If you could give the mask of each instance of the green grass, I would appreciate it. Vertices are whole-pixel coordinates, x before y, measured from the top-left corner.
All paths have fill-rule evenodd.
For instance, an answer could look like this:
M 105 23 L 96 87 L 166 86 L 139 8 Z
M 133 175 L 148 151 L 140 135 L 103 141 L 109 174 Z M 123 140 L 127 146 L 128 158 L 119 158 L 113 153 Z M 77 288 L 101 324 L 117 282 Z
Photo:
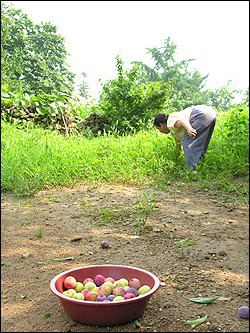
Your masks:
M 89 183 L 94 182 L 124 184 L 134 186 L 154 186 L 159 189 L 168 190 L 167 182 L 171 181 L 176 186 L 199 190 L 209 191 L 214 195 L 219 197 L 236 198 L 241 201 L 246 201 L 248 196 L 248 142 L 236 141 L 232 144 L 221 129 L 220 121 L 218 120 L 205 160 L 198 168 L 198 172 L 195 176 L 187 169 L 183 155 L 177 158 L 174 141 L 171 136 L 162 134 L 154 129 L 136 134 L 122 137 L 108 136 L 89 139 L 79 135 L 66 137 L 57 133 L 37 128 L 18 129 L 15 125 L 2 121 L 1 146 L 1 173 L 2 191 L 12 191 L 16 196 L 31 197 L 38 191 L 50 186 L 67 186 L 71 187 L 78 183 Z

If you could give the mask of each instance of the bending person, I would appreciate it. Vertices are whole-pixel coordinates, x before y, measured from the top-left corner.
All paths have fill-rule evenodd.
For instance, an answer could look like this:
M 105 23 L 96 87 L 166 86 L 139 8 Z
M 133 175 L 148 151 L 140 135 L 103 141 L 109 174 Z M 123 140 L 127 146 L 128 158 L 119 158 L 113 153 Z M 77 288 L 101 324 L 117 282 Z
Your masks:
M 166 134 L 171 133 L 177 144 L 179 151 L 183 149 L 186 161 L 188 167 L 195 171 L 196 169 L 196 165 L 204 158 L 213 132 L 216 120 L 216 113 L 212 107 L 204 105 L 195 105 L 178 112 L 174 112 L 170 114 L 160 113 L 156 115 L 154 122 L 154 126 L 161 132 Z

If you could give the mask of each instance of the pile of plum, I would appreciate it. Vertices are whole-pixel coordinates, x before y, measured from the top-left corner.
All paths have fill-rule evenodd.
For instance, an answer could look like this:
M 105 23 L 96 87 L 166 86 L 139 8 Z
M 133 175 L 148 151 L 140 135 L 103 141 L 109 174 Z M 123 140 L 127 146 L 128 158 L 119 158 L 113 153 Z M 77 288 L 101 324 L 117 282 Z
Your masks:
M 144 284 L 143 286 L 139 278 L 135 278 L 127 279 L 123 277 L 117 280 L 112 277 L 106 277 L 101 274 L 97 274 L 94 278 L 86 277 L 82 282 L 78 281 L 74 276 L 68 276 L 64 279 L 63 284 L 64 290 L 62 294 L 68 297 L 79 300 L 86 301 L 109 302 L 114 302 L 126 300 L 138 297 L 147 293 L 151 290 L 151 286 Z

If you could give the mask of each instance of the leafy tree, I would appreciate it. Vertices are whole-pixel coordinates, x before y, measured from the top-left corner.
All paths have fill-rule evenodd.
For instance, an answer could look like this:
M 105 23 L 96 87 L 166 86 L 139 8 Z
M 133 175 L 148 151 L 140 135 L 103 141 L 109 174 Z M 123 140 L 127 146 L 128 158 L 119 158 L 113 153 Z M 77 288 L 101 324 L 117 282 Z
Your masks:
M 78 87 L 79 95 L 84 98 L 88 98 L 89 96 L 89 91 L 88 93 L 89 87 L 87 81 L 86 83 L 86 78 L 87 76 L 85 72 L 84 72 L 82 73 L 81 74 L 80 84 L 79 82 Z
M 214 90 L 207 90 L 206 93 L 208 94 L 210 103 L 216 109 L 220 109 L 225 111 L 229 110 L 234 103 L 235 96 L 240 92 L 240 91 L 236 89 L 232 89 L 230 86 L 230 81 L 228 81 L 226 86 L 221 87 Z
M 135 132 L 145 127 L 150 121 L 151 123 L 155 114 L 165 109 L 170 93 L 168 85 L 162 82 L 143 82 L 143 74 L 140 69 L 140 65 L 134 64 L 132 68 L 127 71 L 123 69 L 123 62 L 119 56 L 116 56 L 116 64 L 118 75 L 116 79 L 108 81 L 103 85 L 99 103 L 99 107 L 100 113 L 104 115 L 107 120 L 106 130 L 107 130 L 121 134 Z
M 249 87 L 248 87 L 244 94 L 243 103 L 244 104 L 249 107 Z
M 140 64 L 144 73 L 145 80 L 155 82 L 164 82 L 172 85 L 171 104 L 175 110 L 180 110 L 193 104 L 208 104 L 208 97 L 204 90 L 205 86 L 205 80 L 207 79 L 208 75 L 202 77 L 197 70 L 191 71 L 189 69 L 189 65 L 194 59 L 183 60 L 179 62 L 176 61 L 174 57 L 176 50 L 176 45 L 168 38 L 164 41 L 164 46 L 160 48 L 149 48 L 147 49 L 155 63 L 152 68 L 145 64 L 141 63 Z
M 74 74 L 70 72 L 66 61 L 67 53 L 64 44 L 64 38 L 57 33 L 56 27 L 49 23 L 33 24 L 31 20 L 20 9 L 16 9 L 9 5 L 1 2 L 1 53 L 2 57 L 1 66 L 1 70 L 2 90 L 15 92 L 20 90 L 24 93 L 39 95 L 43 93 L 51 94 L 59 92 L 66 94 L 71 95 L 74 87 Z

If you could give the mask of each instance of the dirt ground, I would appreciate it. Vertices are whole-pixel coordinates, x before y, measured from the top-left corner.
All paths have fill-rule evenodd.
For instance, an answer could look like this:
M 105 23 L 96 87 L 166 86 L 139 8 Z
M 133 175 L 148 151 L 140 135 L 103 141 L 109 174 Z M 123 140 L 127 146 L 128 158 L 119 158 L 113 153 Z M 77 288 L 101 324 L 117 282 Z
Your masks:
M 1 205 L 1 332 L 118 332 L 198 332 L 202 331 L 219 332 L 249 332 L 249 320 L 238 318 L 238 308 L 249 304 L 249 216 L 248 205 L 240 204 L 233 198 L 229 200 L 223 199 L 219 193 L 211 195 L 208 191 L 198 191 L 170 184 L 166 190 L 113 185 L 82 185 L 72 188 L 50 189 L 39 192 L 32 198 L 14 198 L 12 194 L 2 193 Z M 102 327 L 88 326 L 74 321 L 65 313 L 57 297 L 51 293 L 49 286 L 52 277 L 64 271 L 76 267 L 96 264 L 130 265 L 145 269 L 155 274 L 160 279 L 160 287 L 151 298 L 142 316 L 137 321 L 111 327 Z M 188 297 L 216 297 L 222 297 L 211 304 L 201 304 L 189 301 Z M 187 324 L 187 321 L 205 317 L 208 319 L 203 323 L 194 327 Z M 196 243 L 196 245 L 184 247 L 175 243 L 183 240 Z M 103 249 L 100 244 L 105 238 L 110 244 L 109 249 Z

